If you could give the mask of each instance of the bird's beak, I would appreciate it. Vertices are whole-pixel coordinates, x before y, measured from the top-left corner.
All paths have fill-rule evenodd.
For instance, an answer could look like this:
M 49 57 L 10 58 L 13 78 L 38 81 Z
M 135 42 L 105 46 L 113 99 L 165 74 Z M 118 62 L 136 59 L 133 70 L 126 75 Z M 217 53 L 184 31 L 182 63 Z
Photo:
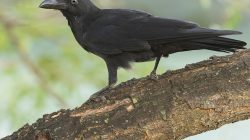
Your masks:
M 40 8 L 51 9 L 62 10 L 67 9 L 67 4 L 62 0 L 44 0 L 39 6 Z

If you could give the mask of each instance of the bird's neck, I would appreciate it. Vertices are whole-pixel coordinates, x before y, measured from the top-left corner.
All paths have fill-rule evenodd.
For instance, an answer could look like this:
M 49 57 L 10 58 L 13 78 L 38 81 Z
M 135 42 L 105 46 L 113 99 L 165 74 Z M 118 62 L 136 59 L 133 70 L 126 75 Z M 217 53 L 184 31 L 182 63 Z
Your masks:
M 88 14 L 78 15 L 73 15 L 65 11 L 62 11 L 63 15 L 65 16 L 68 21 L 68 25 L 69 25 L 74 35 L 74 36 L 78 42 L 81 46 L 84 46 L 83 37 L 91 23 L 93 22 L 98 15 L 98 11 L 92 12 Z
M 89 0 L 84 0 L 83 2 L 82 0 L 81 7 L 81 12 L 86 15 L 91 15 L 93 13 L 100 11 L 100 9 L 96 6 Z
M 85 33 L 86 29 L 88 26 L 96 17 L 101 10 L 97 7 L 89 0 L 83 0 L 85 1 L 81 1 L 79 8 L 77 13 L 72 13 L 66 10 L 61 10 L 62 14 L 65 16 L 68 21 L 68 23 L 71 28 L 71 29 L 77 26 L 78 30 L 77 28 L 78 31 L 80 26 Z
M 102 10 L 97 7 L 89 0 L 84 0 L 79 7 L 80 7 L 79 12 L 77 12 L 77 14 L 70 13 L 69 11 L 65 10 L 63 10 L 61 11 L 64 16 L 65 16 L 68 21 L 68 23 L 75 37 L 79 44 L 81 44 L 83 47 L 84 42 L 81 41 L 84 39 L 82 39 L 87 30 L 91 23 L 95 20 L 98 15 L 98 13 Z

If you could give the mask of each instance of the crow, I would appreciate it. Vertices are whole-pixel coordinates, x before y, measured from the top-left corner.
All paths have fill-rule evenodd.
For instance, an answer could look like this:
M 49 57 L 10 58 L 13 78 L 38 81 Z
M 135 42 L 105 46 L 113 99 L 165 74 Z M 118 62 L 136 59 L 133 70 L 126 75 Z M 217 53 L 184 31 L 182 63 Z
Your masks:
M 209 50 L 223 52 L 234 52 L 239 49 L 243 49 L 246 44 L 245 42 L 233 39 L 221 37 L 227 35 L 241 34 L 241 32 L 229 30 L 217 30 L 200 27 L 198 24 L 186 21 L 157 17 L 145 12 L 127 9 L 101 9 L 96 6 L 89 0 L 45 0 L 40 4 L 40 8 L 60 10 L 63 15 L 65 16 L 77 42 L 87 51 L 92 53 L 102 58 L 106 63 L 109 76 L 108 75 L 109 81 L 108 86 L 99 92 L 102 92 L 110 88 L 114 87 L 117 81 L 117 69 L 121 67 L 126 69 L 130 67 L 130 62 L 142 62 L 155 60 L 155 65 L 150 75 L 150 78 L 157 80 L 156 71 L 161 58 L 173 53 L 185 51 L 206 49 Z

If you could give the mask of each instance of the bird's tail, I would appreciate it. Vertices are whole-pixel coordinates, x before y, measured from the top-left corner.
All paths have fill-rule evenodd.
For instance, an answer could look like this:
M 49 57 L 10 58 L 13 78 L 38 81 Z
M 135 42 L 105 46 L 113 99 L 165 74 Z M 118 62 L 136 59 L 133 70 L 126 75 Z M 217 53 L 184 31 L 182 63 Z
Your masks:
M 194 48 L 195 50 L 196 46 L 201 49 L 201 48 L 215 51 L 226 52 L 234 52 L 239 49 L 245 49 L 245 47 L 243 47 L 247 45 L 248 44 L 242 41 L 228 38 L 222 37 L 213 37 L 215 38 L 211 38 L 201 39 L 193 40 L 190 42 Z

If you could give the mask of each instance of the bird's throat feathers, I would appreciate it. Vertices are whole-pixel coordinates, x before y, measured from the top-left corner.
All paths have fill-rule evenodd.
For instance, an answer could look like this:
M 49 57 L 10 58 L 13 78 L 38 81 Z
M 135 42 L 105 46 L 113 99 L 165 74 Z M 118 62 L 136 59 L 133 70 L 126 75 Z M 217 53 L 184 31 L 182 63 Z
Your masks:
M 69 7 L 69 8 L 64 10 L 60 10 L 64 16 L 65 16 L 68 21 L 69 26 L 72 28 L 73 28 L 73 25 L 77 25 L 77 27 L 87 28 L 87 27 L 93 20 L 97 14 L 100 10 L 100 9 L 93 4 L 90 0 L 79 0 L 79 4 L 77 6 L 73 7 Z
M 82 45 L 81 38 L 86 31 L 87 29 L 87 25 L 88 27 L 87 23 L 84 22 L 84 17 L 82 16 L 74 16 L 69 13 L 66 11 L 62 11 L 63 14 L 66 18 L 74 36 L 78 42 L 78 43 Z

